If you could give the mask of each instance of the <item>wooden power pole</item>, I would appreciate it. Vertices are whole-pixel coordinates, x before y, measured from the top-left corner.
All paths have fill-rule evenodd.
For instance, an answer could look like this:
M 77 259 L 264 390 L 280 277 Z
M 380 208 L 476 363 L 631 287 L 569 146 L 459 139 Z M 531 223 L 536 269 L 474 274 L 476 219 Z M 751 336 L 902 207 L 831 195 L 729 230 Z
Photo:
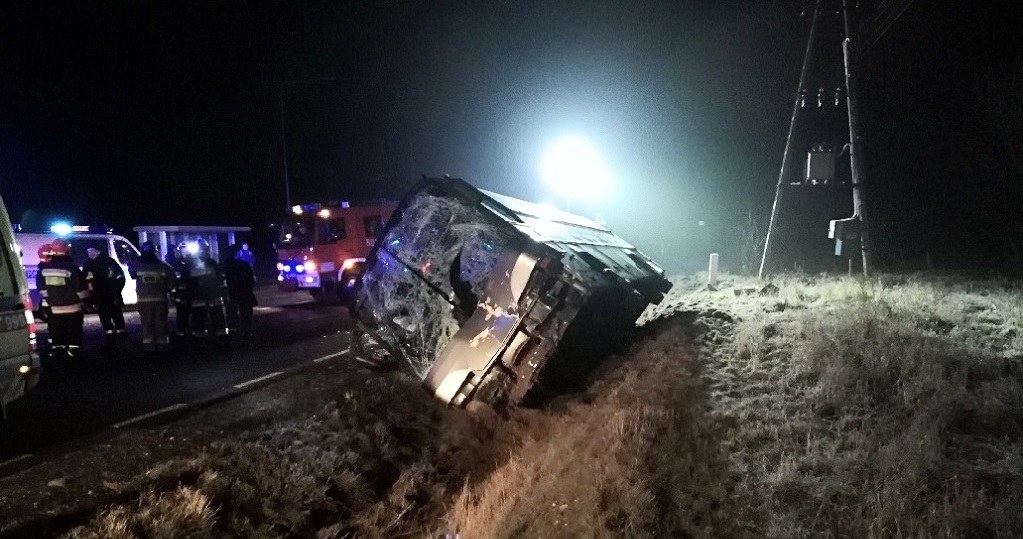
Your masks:
M 797 89 L 785 147 L 769 224 L 758 274 L 758 279 L 764 277 L 774 233 L 776 232 L 776 222 L 781 205 L 785 182 L 792 165 L 792 149 L 793 137 L 802 106 L 801 101 L 805 90 L 809 61 L 815 40 L 818 18 L 821 8 L 822 0 L 817 0 L 812 19 L 807 46 L 802 65 L 799 83 Z
M 856 61 L 851 35 L 848 0 L 843 0 L 843 10 L 845 37 L 843 44 L 844 70 L 846 87 L 850 162 L 853 202 L 853 217 L 859 221 L 859 234 L 862 259 L 862 268 L 864 276 L 869 275 L 871 268 L 871 251 L 869 243 L 866 198 L 863 179 L 861 172 L 862 149 L 859 119 L 859 105 L 856 89 L 853 67 Z

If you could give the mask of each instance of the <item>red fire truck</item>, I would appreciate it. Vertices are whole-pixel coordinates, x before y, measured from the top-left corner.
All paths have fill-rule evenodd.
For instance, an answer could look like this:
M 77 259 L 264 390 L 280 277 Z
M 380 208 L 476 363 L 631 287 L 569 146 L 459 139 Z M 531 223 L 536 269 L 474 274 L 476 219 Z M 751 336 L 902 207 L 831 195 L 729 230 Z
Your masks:
M 293 206 L 289 215 L 280 227 L 277 247 L 278 261 L 278 285 L 283 290 L 308 290 L 317 301 L 347 300 L 367 256 L 398 203 L 386 200 L 362 203 L 332 201 L 324 204 L 314 203 Z

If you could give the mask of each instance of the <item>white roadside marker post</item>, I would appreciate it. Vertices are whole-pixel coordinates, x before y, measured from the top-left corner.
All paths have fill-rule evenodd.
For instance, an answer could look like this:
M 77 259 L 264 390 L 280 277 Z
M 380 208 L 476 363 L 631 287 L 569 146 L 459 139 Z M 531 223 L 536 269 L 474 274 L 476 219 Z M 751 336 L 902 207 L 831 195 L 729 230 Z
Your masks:
M 718 253 L 711 253 L 709 257 L 708 280 L 708 286 L 716 286 L 718 279 L 718 275 L 719 257 Z

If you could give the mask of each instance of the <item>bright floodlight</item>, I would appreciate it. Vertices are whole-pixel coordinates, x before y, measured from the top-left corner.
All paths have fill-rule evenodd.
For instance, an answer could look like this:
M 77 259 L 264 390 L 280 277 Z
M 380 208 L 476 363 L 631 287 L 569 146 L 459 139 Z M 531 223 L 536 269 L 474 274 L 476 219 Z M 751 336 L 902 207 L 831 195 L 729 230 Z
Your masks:
M 72 233 L 72 226 L 67 223 L 60 222 L 54 224 L 50 227 L 50 231 L 58 235 L 62 236 Z
M 545 183 L 559 194 L 570 199 L 597 199 L 606 198 L 611 193 L 613 180 L 611 172 L 603 157 L 587 139 L 574 135 L 557 139 L 543 154 L 540 161 L 540 174 Z
M 194 255 L 198 253 L 200 249 L 198 242 L 192 241 L 194 242 L 189 242 L 187 245 L 187 252 Z

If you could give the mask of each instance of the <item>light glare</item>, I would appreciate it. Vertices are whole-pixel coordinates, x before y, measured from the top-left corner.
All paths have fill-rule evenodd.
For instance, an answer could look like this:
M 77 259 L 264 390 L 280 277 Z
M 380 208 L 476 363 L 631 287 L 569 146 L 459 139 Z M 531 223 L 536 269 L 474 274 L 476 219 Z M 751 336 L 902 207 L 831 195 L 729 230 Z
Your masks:
M 610 195 L 612 189 L 613 179 L 611 171 L 603 157 L 589 141 L 581 136 L 573 135 L 558 139 L 548 147 L 541 157 L 540 164 L 540 176 L 548 186 L 561 195 L 571 198 L 602 199 Z
M 74 230 L 68 223 L 61 222 L 53 224 L 50 228 L 51 232 L 56 234 L 62 236 L 69 234 Z

